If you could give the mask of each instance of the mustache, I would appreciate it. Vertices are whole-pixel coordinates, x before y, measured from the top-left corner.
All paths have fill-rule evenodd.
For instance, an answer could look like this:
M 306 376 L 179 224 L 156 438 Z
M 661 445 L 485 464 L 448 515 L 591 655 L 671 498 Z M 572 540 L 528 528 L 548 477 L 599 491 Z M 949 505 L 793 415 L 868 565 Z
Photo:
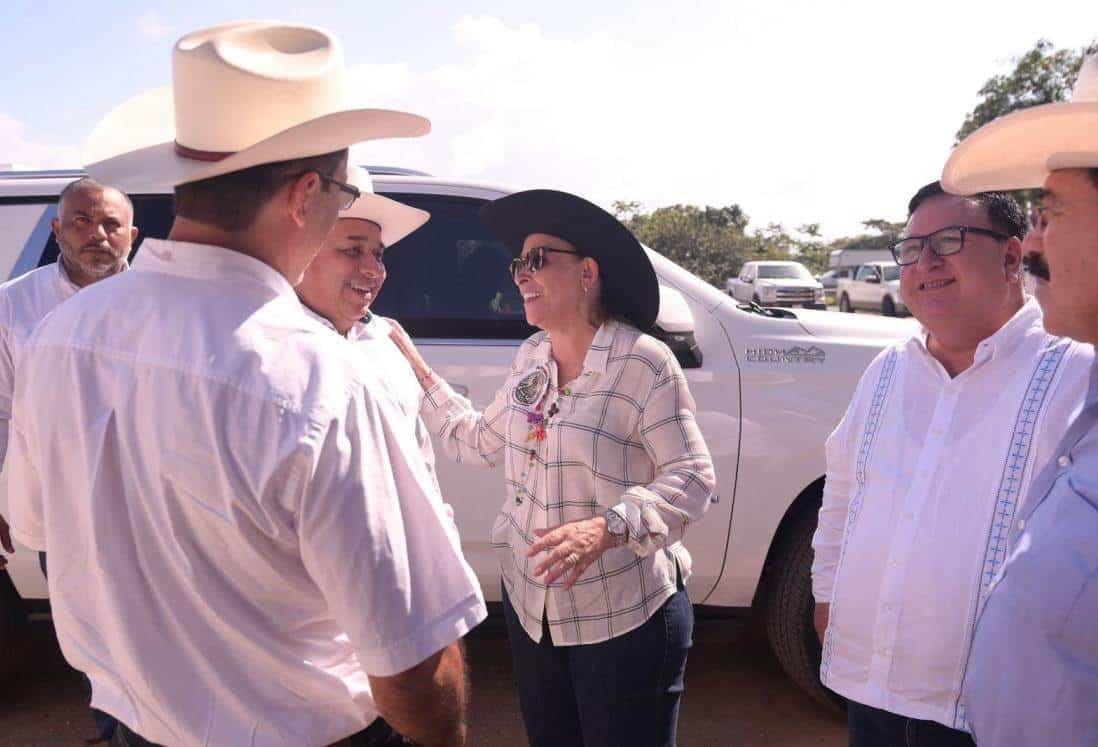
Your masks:
M 1045 280 L 1046 282 L 1050 280 L 1050 270 L 1046 261 L 1043 255 L 1035 253 L 1029 253 L 1023 259 L 1022 263 L 1025 270 L 1035 277 Z

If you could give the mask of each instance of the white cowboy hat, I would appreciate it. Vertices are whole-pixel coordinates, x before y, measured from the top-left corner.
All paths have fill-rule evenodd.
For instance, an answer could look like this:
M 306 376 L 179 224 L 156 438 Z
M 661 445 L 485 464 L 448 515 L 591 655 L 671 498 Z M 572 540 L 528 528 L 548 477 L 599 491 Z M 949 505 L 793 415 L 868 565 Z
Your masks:
M 947 191 L 958 194 L 1040 187 L 1051 170 L 1098 167 L 1098 55 L 1091 55 L 1083 61 L 1070 102 L 1054 103 L 1023 109 L 1001 117 L 972 133 L 954 149 L 943 170 L 941 181 Z
M 374 192 L 371 175 L 365 168 L 353 167 L 349 169 L 348 182 L 359 188 L 362 194 L 352 205 L 350 209 L 339 212 L 339 219 L 360 219 L 376 223 L 381 228 L 381 240 L 386 249 L 424 225 L 431 216 L 428 212 L 379 195 Z
M 172 57 L 173 85 L 137 95 L 113 110 L 96 127 L 84 146 L 83 158 L 87 172 L 98 180 L 131 192 L 151 191 L 234 172 L 263 164 L 330 153 L 367 139 L 421 136 L 430 130 L 430 121 L 416 115 L 386 110 L 355 108 L 349 100 L 341 45 L 330 33 L 315 27 L 261 21 L 228 23 L 186 35 L 175 44 Z

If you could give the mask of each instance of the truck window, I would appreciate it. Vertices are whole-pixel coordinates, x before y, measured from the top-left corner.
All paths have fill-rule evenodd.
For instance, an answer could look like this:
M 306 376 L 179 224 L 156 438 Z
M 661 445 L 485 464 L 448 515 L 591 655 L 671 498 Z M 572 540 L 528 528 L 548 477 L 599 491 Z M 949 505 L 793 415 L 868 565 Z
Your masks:
M 869 265 L 862 265 L 857 271 L 855 278 L 856 281 L 862 281 L 871 275 L 875 274 L 875 269 Z

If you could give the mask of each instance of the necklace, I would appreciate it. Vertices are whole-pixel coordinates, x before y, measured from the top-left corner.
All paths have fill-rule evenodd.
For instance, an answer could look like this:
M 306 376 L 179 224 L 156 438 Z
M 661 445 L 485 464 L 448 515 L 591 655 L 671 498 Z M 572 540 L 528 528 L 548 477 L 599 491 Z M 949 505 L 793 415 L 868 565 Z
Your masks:
M 547 425 L 560 411 L 558 404 L 560 396 L 570 396 L 572 392 L 568 386 L 557 387 L 558 398 L 549 406 L 548 411 L 542 414 L 545 398 L 541 398 L 532 410 L 528 411 L 527 418 L 529 429 L 525 440 L 535 442 L 528 451 L 528 458 L 520 482 L 524 486 L 526 479 L 536 460 L 537 454 L 537 444 L 547 439 Z M 515 500 L 517 505 L 522 503 L 521 495 L 516 494 Z

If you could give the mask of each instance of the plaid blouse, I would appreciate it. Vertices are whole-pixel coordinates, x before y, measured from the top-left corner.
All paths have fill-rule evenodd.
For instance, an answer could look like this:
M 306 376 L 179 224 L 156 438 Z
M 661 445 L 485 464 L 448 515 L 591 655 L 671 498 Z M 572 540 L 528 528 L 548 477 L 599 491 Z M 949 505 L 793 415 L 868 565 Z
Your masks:
M 663 343 L 622 322 L 610 321 L 600 327 L 585 358 L 581 375 L 560 389 L 548 334 L 542 331 L 522 343 L 509 377 L 482 413 L 440 380 L 426 394 L 421 412 L 445 451 L 458 461 L 489 466 L 504 465 L 507 497 L 491 528 L 490 543 L 499 558 L 505 590 L 528 635 L 536 642 L 541 638 L 543 613 L 556 646 L 602 642 L 641 626 L 677 589 L 676 573 L 688 578 L 692 559 L 681 541 L 687 525 L 707 509 L 716 484 L 711 458 L 694 418 L 695 404 L 677 360 Z M 532 574 L 541 556 L 526 558 L 527 549 L 537 540 L 533 530 L 601 515 L 613 507 L 629 524 L 629 544 L 608 550 L 566 591 L 561 578 L 548 587 Z

